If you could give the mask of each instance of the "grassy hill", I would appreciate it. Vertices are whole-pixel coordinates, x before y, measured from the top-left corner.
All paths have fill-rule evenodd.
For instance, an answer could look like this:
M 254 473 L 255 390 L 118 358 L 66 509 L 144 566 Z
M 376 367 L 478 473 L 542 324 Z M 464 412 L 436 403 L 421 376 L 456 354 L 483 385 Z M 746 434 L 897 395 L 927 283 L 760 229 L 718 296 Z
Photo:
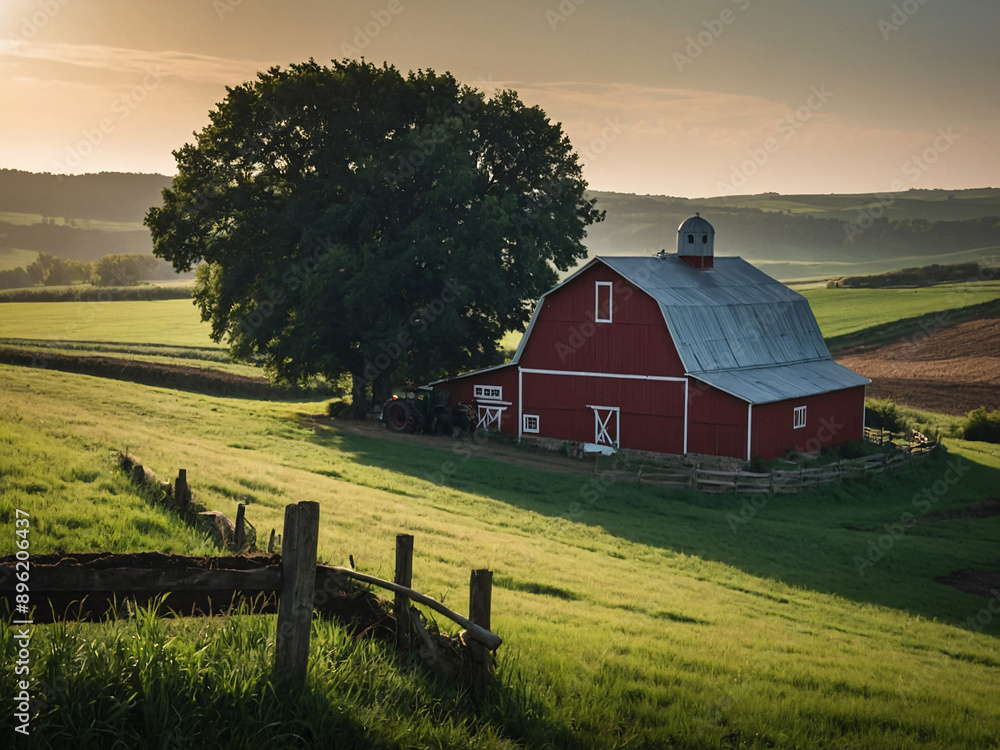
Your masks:
M 321 502 L 320 558 L 338 565 L 351 553 L 361 571 L 390 574 L 395 533 L 415 534 L 414 586 L 461 610 L 469 568 L 489 567 L 496 573 L 493 626 L 506 641 L 499 653 L 504 688 L 496 702 L 479 709 L 373 646 L 356 645 L 330 623 L 316 623 L 308 692 L 294 701 L 268 686 L 274 619 L 244 615 L 223 623 L 122 622 L 106 626 L 37 626 L 33 632 L 40 675 L 63 702 L 44 704 L 34 726 L 39 743 L 98 746 L 106 736 L 161 739 L 176 731 L 196 747 L 221 736 L 283 746 L 305 746 L 336 733 L 347 747 L 767 747 L 994 748 L 1000 684 L 999 622 L 982 599 L 934 580 L 962 568 L 996 569 L 1000 519 L 946 514 L 991 498 L 1000 480 L 1000 449 L 955 442 L 949 456 L 903 473 L 789 497 L 742 499 L 603 482 L 600 475 L 551 472 L 495 461 L 490 446 L 427 438 L 393 441 L 314 418 L 322 403 L 281 404 L 209 397 L 61 373 L 0 366 L 0 519 L 9 529 L 14 507 L 31 512 L 33 551 L 162 548 L 202 552 L 204 547 L 134 497 L 112 468 L 112 450 L 127 446 L 163 477 L 184 466 L 200 501 L 231 515 L 240 501 L 259 531 L 279 527 L 284 504 L 306 499 Z M 918 517 L 876 555 L 869 552 L 905 513 Z M 937 482 L 948 485 L 923 511 L 912 499 Z M 11 690 L 10 668 L 4 668 L 0 694 Z M 960 479 L 949 485 L 942 479 L 957 465 Z M 10 536 L 0 539 L 0 552 L 14 549 Z M 980 633 L 975 617 L 988 613 Z M 12 649 L 9 629 L 0 642 Z

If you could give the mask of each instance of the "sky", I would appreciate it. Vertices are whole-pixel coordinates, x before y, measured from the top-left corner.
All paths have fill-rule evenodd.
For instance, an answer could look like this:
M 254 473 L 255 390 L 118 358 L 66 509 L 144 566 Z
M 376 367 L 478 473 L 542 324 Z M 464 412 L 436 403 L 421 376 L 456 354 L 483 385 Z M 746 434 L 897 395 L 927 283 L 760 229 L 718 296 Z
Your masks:
M 691 197 L 755 193 L 842 193 L 1000 186 L 1000 1 L 977 0 L 490 0 L 4 0 L 0 8 L 0 168 L 72 174 L 106 171 L 176 173 L 172 151 L 192 141 L 226 91 L 274 65 L 359 57 L 405 71 L 430 68 L 488 92 L 509 87 L 562 125 L 580 156 L 591 189 Z

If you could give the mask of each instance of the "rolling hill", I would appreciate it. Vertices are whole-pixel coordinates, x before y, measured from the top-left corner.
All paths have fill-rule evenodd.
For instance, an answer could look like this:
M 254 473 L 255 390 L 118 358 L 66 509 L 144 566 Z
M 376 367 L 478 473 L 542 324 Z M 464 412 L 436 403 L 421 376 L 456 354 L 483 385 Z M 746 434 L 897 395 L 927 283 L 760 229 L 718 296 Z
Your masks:
M 983 260 L 1000 252 L 1000 188 L 965 190 L 915 190 L 894 194 L 827 195 L 781 195 L 774 193 L 694 199 L 592 191 L 607 220 L 591 228 L 586 243 L 591 255 L 642 255 L 673 248 L 678 224 L 697 211 L 711 220 L 719 235 L 719 255 L 740 255 L 777 278 L 789 280 L 881 272 L 910 266 Z M 64 258 L 89 261 L 108 253 L 151 253 L 150 234 L 141 223 L 148 207 L 160 204 L 161 192 L 172 179 L 163 175 L 108 173 L 68 176 L 0 170 L 0 269 L 14 267 L 42 251 Z

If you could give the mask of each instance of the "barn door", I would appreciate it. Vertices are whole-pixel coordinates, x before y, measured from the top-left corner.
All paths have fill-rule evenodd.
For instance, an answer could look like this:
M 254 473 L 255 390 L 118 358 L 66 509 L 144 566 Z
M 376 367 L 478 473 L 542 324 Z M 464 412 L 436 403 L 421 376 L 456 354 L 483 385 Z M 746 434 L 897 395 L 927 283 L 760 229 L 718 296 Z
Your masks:
M 507 407 L 484 403 L 478 403 L 478 421 L 475 429 L 492 430 L 500 431 L 503 412 Z
M 597 406 L 587 405 L 594 412 L 595 428 L 595 444 L 611 446 L 617 448 L 619 444 L 620 407 Z

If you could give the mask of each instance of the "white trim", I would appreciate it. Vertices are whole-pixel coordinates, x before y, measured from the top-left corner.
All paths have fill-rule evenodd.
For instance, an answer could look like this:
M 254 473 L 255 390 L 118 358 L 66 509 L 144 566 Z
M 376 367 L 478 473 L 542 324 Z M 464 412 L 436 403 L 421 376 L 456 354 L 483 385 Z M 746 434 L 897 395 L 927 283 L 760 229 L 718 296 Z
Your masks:
M 523 400 L 522 396 L 523 392 L 523 373 L 521 367 L 518 365 L 518 384 L 517 388 L 518 418 L 518 440 L 520 443 L 523 433 L 522 427 L 523 423 Z
M 798 429 L 806 427 L 807 423 L 807 405 L 800 406 L 794 407 L 793 414 L 793 429 Z
M 598 445 L 609 445 L 617 449 L 620 444 L 620 407 L 587 405 L 587 408 L 593 409 L 595 420 L 595 437 L 594 442 Z M 609 424 L 612 414 L 615 415 L 615 419 L 614 438 L 613 439 L 608 429 Z M 602 420 L 600 414 L 601 411 L 606 411 L 607 413 Z M 601 439 L 605 439 L 604 443 Z
M 520 371 L 529 374 L 555 375 L 608 378 L 673 382 L 686 382 L 688 378 L 682 377 L 654 376 L 633 374 L 615 373 L 607 373 L 540 369 L 528 368 L 524 368 Z
M 484 384 L 474 384 L 474 400 L 488 401 L 502 403 L 503 401 L 503 386 Z M 488 394 L 482 392 L 488 390 Z
M 683 440 L 683 453 L 685 456 L 688 452 L 687 448 L 688 442 L 688 419 L 689 397 L 689 379 L 685 377 L 684 402 L 684 417 Z
M 748 417 L 747 440 L 747 461 L 751 461 L 752 421 L 752 403 L 748 403 Z
M 536 414 L 523 414 L 522 416 L 521 423 L 522 429 L 524 433 L 533 434 L 539 434 L 540 430 L 540 416 Z M 531 420 L 534 420 L 534 429 L 530 429 L 528 425 Z
M 597 281 L 595 284 L 595 308 L 594 323 L 613 323 L 613 282 Z M 607 313 L 607 318 L 600 317 L 601 310 L 600 301 L 600 290 L 603 286 L 608 288 L 608 297 L 609 303 Z

